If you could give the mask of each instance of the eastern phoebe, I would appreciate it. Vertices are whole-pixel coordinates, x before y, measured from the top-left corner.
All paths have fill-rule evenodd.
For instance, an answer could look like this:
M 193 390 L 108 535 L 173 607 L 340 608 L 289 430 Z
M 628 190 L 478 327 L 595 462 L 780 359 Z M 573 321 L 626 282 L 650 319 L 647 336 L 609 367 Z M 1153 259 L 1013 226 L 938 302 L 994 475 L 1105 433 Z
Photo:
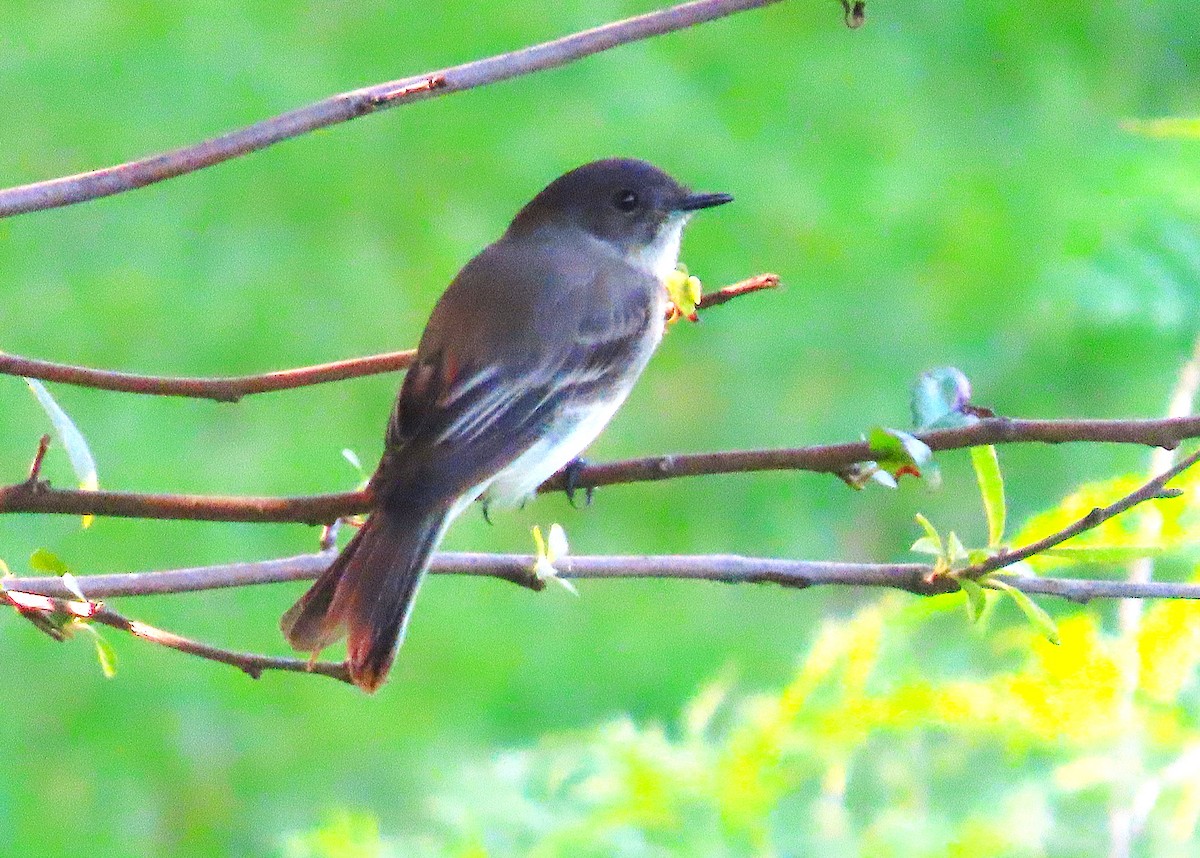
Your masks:
M 668 302 L 662 278 L 676 269 L 682 230 L 692 212 L 731 201 L 729 194 L 694 194 L 648 162 L 612 159 L 586 164 L 556 179 L 518 213 L 503 236 L 468 263 L 437 302 L 400 391 L 387 430 L 383 457 L 370 483 L 377 504 L 371 516 L 338 557 L 282 619 L 282 630 L 296 650 L 316 652 L 348 633 L 348 664 L 353 681 L 368 692 L 377 689 L 388 673 L 430 557 L 450 522 L 476 499 L 501 505 L 519 504 L 595 439 L 624 400 L 662 337 Z

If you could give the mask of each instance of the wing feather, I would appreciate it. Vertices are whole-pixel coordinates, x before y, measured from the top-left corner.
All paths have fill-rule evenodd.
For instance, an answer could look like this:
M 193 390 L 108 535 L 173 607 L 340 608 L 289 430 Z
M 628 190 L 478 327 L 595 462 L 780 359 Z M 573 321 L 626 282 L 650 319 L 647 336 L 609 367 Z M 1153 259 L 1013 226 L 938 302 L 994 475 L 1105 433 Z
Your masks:
M 375 481 L 384 491 L 436 491 L 444 496 L 456 496 L 490 479 L 544 436 L 564 413 L 625 391 L 643 367 L 661 332 L 661 285 L 639 270 L 623 265 L 585 266 L 575 257 L 558 257 L 552 252 L 531 253 L 526 246 L 509 248 L 499 241 L 465 267 L 435 309 L 389 421 L 384 460 Z M 538 286 L 550 282 L 556 284 L 552 291 Z

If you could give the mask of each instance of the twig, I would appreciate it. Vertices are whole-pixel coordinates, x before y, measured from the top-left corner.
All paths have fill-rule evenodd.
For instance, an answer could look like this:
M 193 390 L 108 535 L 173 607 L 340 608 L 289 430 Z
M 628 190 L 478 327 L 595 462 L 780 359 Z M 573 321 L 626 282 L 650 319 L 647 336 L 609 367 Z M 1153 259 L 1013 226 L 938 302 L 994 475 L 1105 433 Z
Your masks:
M 1199 449 L 1163 473 L 1149 480 L 1139 488 L 1107 506 L 1093 509 L 1081 519 L 1066 527 L 1018 549 L 1003 552 L 955 573 L 956 577 L 977 578 L 1029 558 L 1052 548 L 1115 517 L 1137 505 L 1151 500 L 1178 497 L 1180 491 L 1166 489 L 1166 484 L 1200 461 Z M 1127 586 L 1134 587 L 1147 582 L 1127 582 Z
M 41 469 L 45 456 L 48 451 L 51 442 L 51 438 L 49 434 L 43 434 L 39 440 L 39 443 L 30 467 L 27 482 L 32 483 L 36 483 L 39 478 Z
M 235 402 L 248 395 L 280 391 L 398 371 L 410 366 L 416 350 L 406 350 L 260 374 L 211 378 L 141 375 L 83 367 L 0 353 L 0 374 L 30 378 L 110 391 L 152 395 L 211 399 L 223 402 Z M 704 295 L 697 306 L 701 309 L 718 306 L 740 296 L 778 286 L 779 278 L 774 274 L 761 274 Z
M 676 31 L 742 11 L 773 4 L 780 0 L 698 0 L 582 31 L 557 40 L 448 68 L 343 93 L 202 142 L 104 169 L 0 190 L 0 217 L 53 208 L 124 192 L 205 168 L 303 134 L 381 110 L 470 89 L 559 66 L 624 44 Z
M 707 309 L 721 305 L 733 299 L 749 293 L 778 287 L 780 282 L 778 275 L 770 273 L 765 273 L 722 288 L 713 292 L 703 293 L 696 305 L 697 309 Z
M 16 579 L 5 579 L 5 589 L 0 590 L 0 599 L 24 612 L 59 613 L 76 617 L 83 621 L 99 623 L 131 634 L 140 639 L 205 659 L 215 661 L 236 667 L 255 679 L 268 670 L 319 674 L 352 684 L 347 666 L 343 663 L 326 662 L 286 657 L 273 657 L 227 650 L 177 635 L 126 617 L 99 602 L 80 602 L 70 591 L 51 597 L 30 593 L 19 586 Z
M 338 519 L 330 523 L 322 526 L 318 542 L 321 552 L 330 551 L 336 548 L 337 539 L 342 519 Z
M 372 496 L 366 491 L 284 498 L 153 494 L 55 489 L 43 482 L 22 482 L 0 488 L 0 513 L 35 513 L 129 517 L 156 519 L 254 522 L 296 522 L 317 525 L 371 510 Z M 873 458 L 866 441 L 796 448 L 721 452 L 661 456 L 587 465 L 577 471 L 576 488 L 595 487 L 694 476 L 781 470 L 838 473 L 850 465 Z M 935 452 L 989 444 L 1091 442 L 1126 443 L 1173 448 L 1186 438 L 1200 437 L 1200 417 L 1142 420 L 1029 420 L 994 417 L 963 428 L 933 430 L 917 435 Z M 561 473 L 544 483 L 539 492 L 562 491 L 566 480 Z

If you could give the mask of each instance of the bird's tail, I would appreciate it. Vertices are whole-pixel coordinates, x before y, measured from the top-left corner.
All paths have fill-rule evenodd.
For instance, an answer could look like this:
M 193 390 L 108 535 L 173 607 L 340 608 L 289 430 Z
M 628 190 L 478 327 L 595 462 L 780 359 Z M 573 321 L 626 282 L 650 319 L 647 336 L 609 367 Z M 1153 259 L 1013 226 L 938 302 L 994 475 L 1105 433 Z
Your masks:
M 415 508 L 396 506 L 375 511 L 337 558 L 281 620 L 281 627 L 290 644 L 297 650 L 316 653 L 345 634 L 348 638 L 348 664 L 354 684 L 371 693 L 376 690 L 386 677 L 402 639 L 415 595 L 450 512 L 447 507 Z

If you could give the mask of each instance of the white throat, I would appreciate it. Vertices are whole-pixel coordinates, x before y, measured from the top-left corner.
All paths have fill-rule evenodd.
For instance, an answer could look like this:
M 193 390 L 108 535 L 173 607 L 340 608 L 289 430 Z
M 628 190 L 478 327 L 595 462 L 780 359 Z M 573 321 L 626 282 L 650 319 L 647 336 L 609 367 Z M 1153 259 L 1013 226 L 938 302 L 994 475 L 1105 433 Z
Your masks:
M 663 280 L 677 268 L 680 251 L 682 231 L 688 219 L 688 214 L 678 213 L 670 216 L 660 229 L 653 242 L 634 254 L 630 262 L 654 275 L 658 280 Z

